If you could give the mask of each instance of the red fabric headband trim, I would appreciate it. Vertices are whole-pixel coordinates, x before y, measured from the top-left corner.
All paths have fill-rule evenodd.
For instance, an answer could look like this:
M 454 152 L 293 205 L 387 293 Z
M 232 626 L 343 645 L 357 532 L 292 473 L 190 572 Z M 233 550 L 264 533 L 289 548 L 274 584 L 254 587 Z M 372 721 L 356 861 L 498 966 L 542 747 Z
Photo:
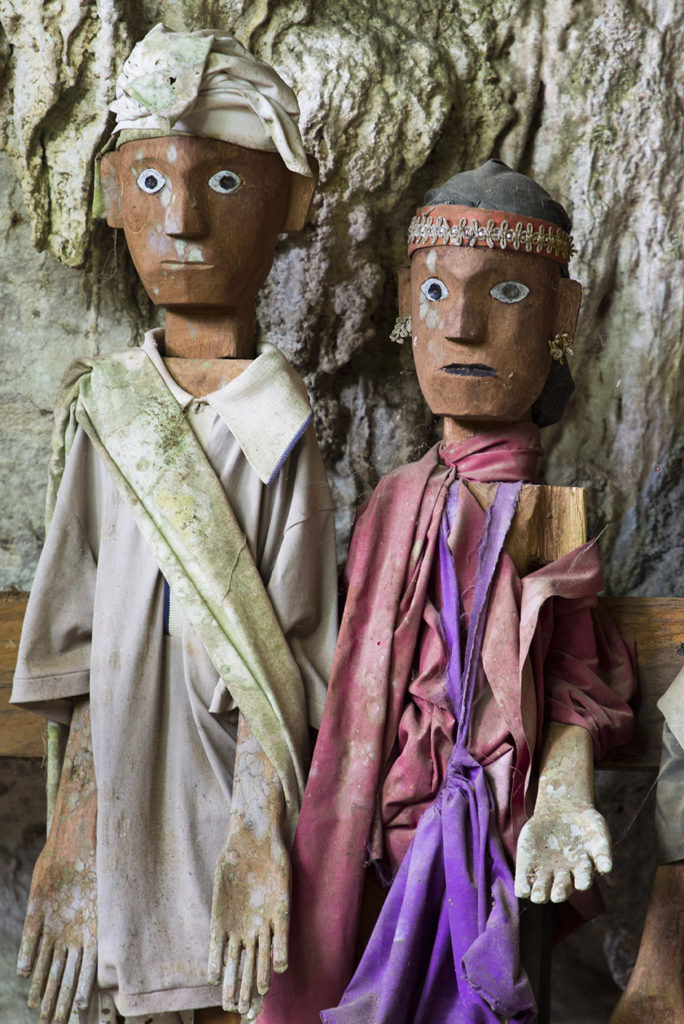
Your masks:
M 408 240 L 408 253 L 410 257 L 416 249 L 445 245 L 495 248 L 539 255 L 566 266 L 575 251 L 572 238 L 559 227 L 549 222 L 506 212 L 446 204 L 421 207 L 409 225 Z

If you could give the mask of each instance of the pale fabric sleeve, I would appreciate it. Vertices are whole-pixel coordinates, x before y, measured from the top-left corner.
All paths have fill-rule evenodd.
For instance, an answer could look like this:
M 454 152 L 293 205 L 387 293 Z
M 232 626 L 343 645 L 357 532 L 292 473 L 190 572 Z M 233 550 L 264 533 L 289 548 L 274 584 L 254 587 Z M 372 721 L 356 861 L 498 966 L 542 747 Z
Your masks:
M 684 750 L 666 720 L 663 730 L 663 741 L 660 770 L 656 791 L 656 810 L 655 814 L 656 834 L 656 852 L 658 864 L 670 863 L 684 859 Z
M 681 747 L 684 747 L 684 668 L 682 668 L 658 702 L 657 706 L 663 715 L 671 732 Z
M 11 699 L 12 703 L 44 715 L 56 721 L 69 723 L 71 714 L 71 699 L 88 693 L 92 624 L 96 571 L 96 532 L 89 521 L 97 510 L 96 492 L 98 488 L 96 458 L 84 434 L 79 429 L 66 464 L 54 513 L 39 562 L 24 621 Z
M 656 790 L 656 850 L 658 863 L 669 863 L 684 859 L 684 669 L 682 669 L 657 703 L 665 718 L 660 770 Z
M 302 675 L 310 726 L 319 729 L 337 635 L 337 573 L 332 498 L 312 425 L 307 430 L 270 489 L 270 501 L 265 503 L 269 513 L 259 543 L 259 568 L 284 634 Z

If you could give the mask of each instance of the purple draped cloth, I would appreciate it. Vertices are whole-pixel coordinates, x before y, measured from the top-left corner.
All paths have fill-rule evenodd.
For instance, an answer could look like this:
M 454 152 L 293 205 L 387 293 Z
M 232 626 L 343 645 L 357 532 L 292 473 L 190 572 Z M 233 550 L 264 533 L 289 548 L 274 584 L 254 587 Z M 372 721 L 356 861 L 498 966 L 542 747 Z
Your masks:
M 491 587 L 522 484 L 500 484 L 487 514 L 485 534 L 479 551 L 472 610 L 463 654 L 459 625 L 461 614 L 454 560 L 448 542 L 458 502 L 459 486 L 451 486 L 440 526 L 439 561 L 443 603 L 440 624 L 451 653 L 446 678 L 446 691 L 457 723 L 456 738 L 443 784 L 433 805 L 424 813 L 394 881 L 362 959 L 337 1008 L 321 1012 L 323 1024 L 494 1024 L 503 1020 L 526 1024 L 535 1018 L 534 998 L 519 961 L 518 906 L 511 872 L 496 827 L 493 804 L 483 769 L 467 751 L 468 729 Z

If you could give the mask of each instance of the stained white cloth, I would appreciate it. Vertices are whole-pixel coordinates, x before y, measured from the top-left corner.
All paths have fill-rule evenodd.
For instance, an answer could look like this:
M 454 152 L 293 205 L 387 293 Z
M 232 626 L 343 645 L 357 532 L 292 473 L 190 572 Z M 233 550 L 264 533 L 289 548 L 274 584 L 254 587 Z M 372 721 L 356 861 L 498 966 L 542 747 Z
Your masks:
M 206 984 L 213 871 L 227 836 L 236 736 L 236 705 L 184 614 L 180 637 L 164 633 L 164 580 L 129 508 L 84 432 L 79 428 L 69 454 L 27 612 L 12 700 L 68 723 L 71 698 L 89 694 L 98 798 L 97 866 L 98 888 L 98 983 L 125 1016 L 150 1015 L 216 1005 L 220 1000 L 216 987 Z M 330 494 L 311 425 L 284 460 L 270 487 L 264 486 L 220 414 L 215 415 L 207 443 L 207 456 L 234 510 L 301 675 L 309 723 L 319 725 L 336 631 L 336 574 Z M 292 440 L 284 433 L 282 456 Z
M 312 172 L 304 150 L 298 125 L 299 107 L 294 93 L 271 67 L 251 54 L 232 36 L 211 30 L 175 33 L 159 23 L 136 45 L 125 63 L 116 83 L 116 99 L 109 108 L 117 115 L 116 133 L 128 130 L 170 130 L 229 141 L 251 149 L 279 152 L 286 166 L 294 172 L 311 178 Z
M 662 713 L 670 729 L 680 745 L 684 748 L 684 668 L 682 668 L 656 705 Z

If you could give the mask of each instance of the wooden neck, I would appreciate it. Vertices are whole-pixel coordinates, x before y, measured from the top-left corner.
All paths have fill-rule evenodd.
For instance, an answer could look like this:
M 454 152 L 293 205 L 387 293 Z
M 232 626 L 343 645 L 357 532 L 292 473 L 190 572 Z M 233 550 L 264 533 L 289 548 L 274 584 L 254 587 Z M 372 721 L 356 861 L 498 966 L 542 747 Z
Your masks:
M 251 359 L 254 354 L 254 319 L 253 302 L 245 308 L 236 310 L 216 307 L 175 306 L 166 310 L 164 352 L 165 356 L 192 359 Z
M 445 446 L 466 440 L 475 436 L 504 428 L 508 424 L 504 422 L 488 420 L 466 420 L 450 416 L 443 416 L 443 440 Z M 522 421 L 531 421 L 531 414 L 521 417 Z
M 254 354 L 254 321 L 253 304 L 239 311 L 208 307 L 175 307 L 166 309 L 163 351 L 164 362 L 172 377 L 181 388 L 198 398 L 208 395 L 235 379 L 252 361 Z
M 212 393 L 238 377 L 251 363 L 251 359 L 193 359 L 174 357 L 165 357 L 164 362 L 169 372 L 178 385 L 190 394 L 197 398 L 201 398 Z

